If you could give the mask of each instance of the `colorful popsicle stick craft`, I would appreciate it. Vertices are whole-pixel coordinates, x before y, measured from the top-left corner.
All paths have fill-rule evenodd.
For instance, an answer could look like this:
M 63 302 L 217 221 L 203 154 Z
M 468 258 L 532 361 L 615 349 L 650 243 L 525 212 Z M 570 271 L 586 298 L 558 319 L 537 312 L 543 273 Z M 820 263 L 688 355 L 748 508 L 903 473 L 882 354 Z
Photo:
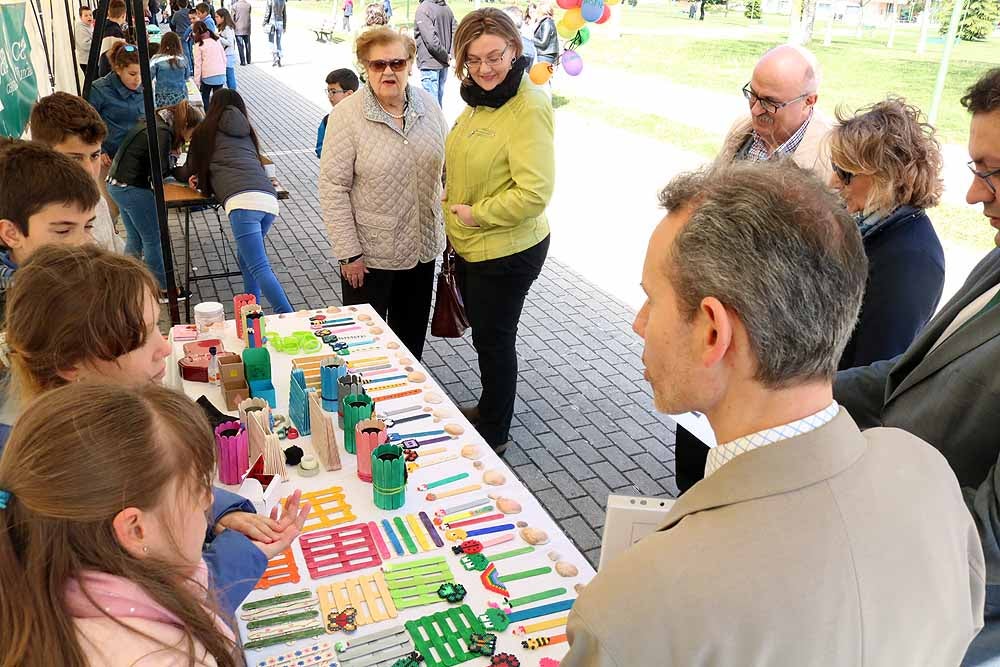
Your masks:
M 272 586 L 289 583 L 296 583 L 300 582 L 300 576 L 291 547 L 289 547 L 269 561 L 267 567 L 254 589 L 266 589 Z
M 454 581 L 454 577 L 443 555 L 407 562 L 388 564 L 383 567 L 386 581 L 397 609 L 403 609 L 440 602 L 436 591 L 442 584 Z
M 409 633 L 404 626 L 396 626 L 372 634 L 360 637 L 353 637 L 349 640 L 337 642 L 335 646 L 340 663 L 340 667 L 391 667 L 396 661 L 409 655 L 414 652 L 414 645 Z
M 355 611 L 354 623 L 359 627 L 397 617 L 398 613 L 386 583 L 383 572 L 377 570 L 374 574 L 358 576 L 319 586 L 317 591 L 323 620 L 326 625 L 327 632 L 334 633 L 344 629 L 336 624 L 337 613 L 350 609 Z
M 357 524 L 349 526 L 335 528 L 303 535 L 299 537 L 300 546 L 310 574 L 314 579 L 344 574 L 371 567 L 378 567 L 382 561 L 369 524 Z
M 357 518 L 352 511 L 351 505 L 346 502 L 346 498 L 341 487 L 334 486 L 322 490 L 302 494 L 301 501 L 310 503 L 312 508 L 304 526 L 302 530 L 303 534 L 353 521 Z
M 417 650 L 424 658 L 428 667 L 449 667 L 481 657 L 480 653 L 471 651 L 470 638 L 472 634 L 483 634 L 486 630 L 469 606 L 463 604 L 404 624 L 412 639 Z

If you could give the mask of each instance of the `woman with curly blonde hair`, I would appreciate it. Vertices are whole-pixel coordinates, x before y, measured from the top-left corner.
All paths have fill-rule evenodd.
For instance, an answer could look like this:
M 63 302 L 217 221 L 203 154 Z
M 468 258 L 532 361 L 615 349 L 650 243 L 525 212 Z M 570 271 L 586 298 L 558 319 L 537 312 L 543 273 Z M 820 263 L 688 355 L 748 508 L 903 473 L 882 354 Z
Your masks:
M 839 124 L 830 134 L 830 144 L 833 173 L 830 184 L 839 191 L 848 209 L 856 218 L 869 262 L 868 283 L 858 323 L 841 359 L 840 369 L 850 368 L 892 358 L 904 352 L 935 311 L 943 290 L 944 276 L 944 256 L 940 241 L 925 210 L 938 205 L 943 188 L 940 176 L 943 160 L 933 127 L 923 121 L 921 111 L 901 98 L 890 98 L 862 109 L 852 116 L 837 112 Z

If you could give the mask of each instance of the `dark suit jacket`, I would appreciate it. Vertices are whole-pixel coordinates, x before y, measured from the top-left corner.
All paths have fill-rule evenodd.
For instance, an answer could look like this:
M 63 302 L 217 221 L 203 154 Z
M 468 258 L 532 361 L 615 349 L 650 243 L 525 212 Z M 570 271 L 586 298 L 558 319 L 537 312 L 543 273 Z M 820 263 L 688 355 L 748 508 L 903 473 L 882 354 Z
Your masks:
M 978 524 L 986 558 L 989 584 L 1000 584 L 1000 470 L 996 464 L 1000 450 L 1000 308 L 995 308 L 961 328 L 931 352 L 930 348 L 962 309 L 1000 281 L 1000 249 L 995 249 L 976 267 L 960 290 L 927 325 L 906 352 L 894 359 L 838 373 L 834 391 L 836 400 L 847 409 L 860 427 L 890 426 L 903 429 L 930 443 L 944 455 L 959 481 Z
M 889 359 L 903 353 L 935 312 L 943 290 L 945 271 L 945 258 L 939 239 L 925 211 L 914 207 L 902 206 L 864 237 L 864 245 L 869 264 L 867 285 L 858 321 L 840 361 L 839 369 L 847 369 Z

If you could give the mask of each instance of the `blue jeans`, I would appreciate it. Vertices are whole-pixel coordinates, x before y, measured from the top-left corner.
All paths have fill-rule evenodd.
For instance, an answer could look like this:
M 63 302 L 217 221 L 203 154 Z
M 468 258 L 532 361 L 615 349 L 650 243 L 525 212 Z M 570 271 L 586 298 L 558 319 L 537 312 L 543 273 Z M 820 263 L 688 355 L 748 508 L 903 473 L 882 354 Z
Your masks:
M 443 103 L 444 88 L 449 68 L 445 67 L 439 70 L 427 69 L 420 69 L 422 88 L 433 96 L 438 100 L 439 106 Z
M 193 44 L 186 41 L 182 43 L 186 58 L 187 76 L 189 78 L 194 76 Z
M 237 87 L 235 68 L 234 66 L 227 66 L 226 71 L 226 87 L 230 89 L 235 91 Z
M 112 199 L 119 208 L 121 216 L 127 235 L 125 253 L 134 257 L 142 257 L 148 267 L 159 283 L 161 291 L 166 289 L 166 281 L 159 226 L 154 195 L 152 189 L 116 185 L 108 183 L 108 190 Z
M 272 54 L 273 58 L 279 59 L 283 56 L 281 42 L 284 29 L 283 21 L 273 21 L 274 31 L 274 39 L 272 45 Z
M 275 219 L 275 215 L 259 211 L 239 209 L 230 212 L 229 217 L 237 247 L 237 255 L 244 282 L 245 292 L 256 296 L 259 304 L 262 293 L 276 313 L 291 313 L 293 309 L 268 260 L 264 245 L 264 239 Z

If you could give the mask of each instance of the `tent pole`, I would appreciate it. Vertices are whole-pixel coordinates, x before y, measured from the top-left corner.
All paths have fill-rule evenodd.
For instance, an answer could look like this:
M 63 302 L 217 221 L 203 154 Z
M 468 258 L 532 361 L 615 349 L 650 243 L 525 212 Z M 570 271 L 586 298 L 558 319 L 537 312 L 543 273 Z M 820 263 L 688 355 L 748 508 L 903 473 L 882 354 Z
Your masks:
M 159 226 L 161 247 L 163 256 L 171 322 L 174 326 L 180 323 L 180 318 L 167 212 L 165 202 L 163 179 L 159 157 L 160 153 L 152 86 L 148 43 L 145 23 L 142 10 L 142 0 L 131 0 L 126 6 L 134 6 L 133 14 L 136 18 L 135 33 L 138 50 L 147 130 L 148 147 L 153 189 Z
M 66 15 L 67 25 L 69 30 L 71 55 L 74 68 L 74 78 L 77 95 L 80 95 L 81 91 L 79 76 L 79 62 L 77 57 L 75 35 L 75 22 L 70 7 L 70 0 L 64 0 L 63 2 Z

